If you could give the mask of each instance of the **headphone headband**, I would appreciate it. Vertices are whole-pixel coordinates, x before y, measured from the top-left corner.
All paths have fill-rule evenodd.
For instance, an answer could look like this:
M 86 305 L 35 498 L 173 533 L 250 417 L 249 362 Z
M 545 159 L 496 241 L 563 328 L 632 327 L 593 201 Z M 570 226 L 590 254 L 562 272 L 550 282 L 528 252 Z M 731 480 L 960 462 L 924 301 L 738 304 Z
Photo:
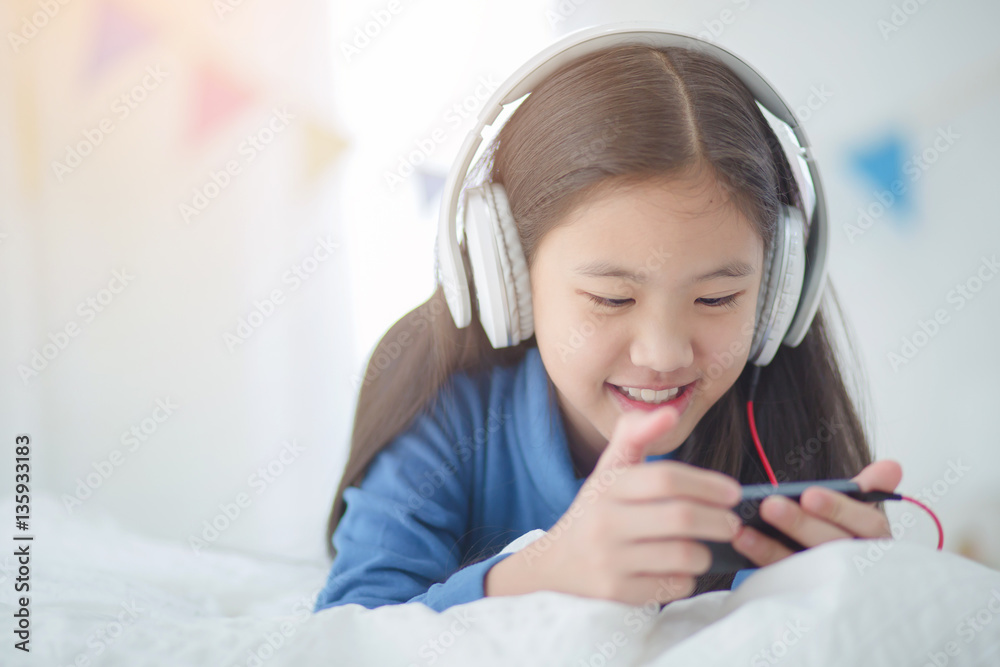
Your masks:
M 745 61 L 726 49 L 693 36 L 668 30 L 656 23 L 642 22 L 625 22 L 605 25 L 574 32 L 549 46 L 523 65 L 500 86 L 485 104 L 478 117 L 476 125 L 467 135 L 446 180 L 441 205 L 437 243 L 440 277 L 450 312 L 458 328 L 463 328 L 471 322 L 471 298 L 457 239 L 457 209 L 462 187 L 475 154 L 484 138 L 482 132 L 495 121 L 505 106 L 532 92 L 538 84 L 564 65 L 590 53 L 623 44 L 642 44 L 655 48 L 675 46 L 704 52 L 722 61 L 750 90 L 759 104 L 789 128 L 789 136 L 782 143 L 802 192 L 811 186 L 813 197 L 803 196 L 816 204 L 812 211 L 806 210 L 809 235 L 806 255 L 813 264 L 803 286 L 798 308 L 785 340 L 794 346 L 801 342 L 817 308 L 826 274 L 827 229 L 825 203 L 817 169 L 809 150 L 808 140 L 792 111 L 765 78 Z

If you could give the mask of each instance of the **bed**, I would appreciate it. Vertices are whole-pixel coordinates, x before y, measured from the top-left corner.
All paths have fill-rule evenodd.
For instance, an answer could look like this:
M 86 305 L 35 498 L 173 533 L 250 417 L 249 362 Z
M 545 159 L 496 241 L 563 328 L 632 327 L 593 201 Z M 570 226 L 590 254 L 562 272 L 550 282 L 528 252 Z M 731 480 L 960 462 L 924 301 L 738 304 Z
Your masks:
M 575 667 L 683 665 L 848 665 L 885 666 L 1000 665 L 1000 572 L 954 554 L 911 543 L 842 540 L 811 549 L 756 572 L 735 591 L 718 591 L 666 605 L 632 606 L 544 591 L 520 597 L 487 598 L 437 613 L 420 604 L 391 605 L 371 610 L 353 604 L 310 613 L 330 568 L 327 562 L 295 562 L 216 551 L 196 552 L 185 544 L 157 540 L 121 530 L 111 521 L 86 523 L 69 518 L 55 499 L 39 495 L 31 499 L 36 538 L 32 544 L 29 654 L 15 649 L 12 617 L 19 604 L 13 588 L 18 566 L 11 555 L 2 560 L 0 604 L 5 620 L 0 661 L 4 666 L 197 665 L 256 667 L 331 665 L 565 665 Z M 11 517 L 14 505 L 7 497 L 0 511 Z M 535 536 L 527 535 L 509 547 L 518 548 Z

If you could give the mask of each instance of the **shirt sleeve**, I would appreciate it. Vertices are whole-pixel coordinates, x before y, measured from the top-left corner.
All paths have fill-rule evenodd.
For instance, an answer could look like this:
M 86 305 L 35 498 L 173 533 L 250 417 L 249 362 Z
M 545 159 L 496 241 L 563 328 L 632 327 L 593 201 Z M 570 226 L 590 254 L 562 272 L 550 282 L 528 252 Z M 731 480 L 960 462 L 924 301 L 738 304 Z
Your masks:
M 483 579 L 490 567 L 512 554 L 502 552 L 461 568 L 459 543 L 466 532 L 470 513 L 472 437 L 463 438 L 456 428 L 422 412 L 409 427 L 374 458 L 360 487 L 348 487 L 344 493 L 346 510 L 332 537 L 337 553 L 326 584 L 318 596 L 314 611 L 354 602 L 370 609 L 384 605 L 419 602 L 437 611 L 484 597 Z
M 750 568 L 737 571 L 734 577 L 732 585 L 730 590 L 735 590 L 744 580 L 755 572 L 759 568 Z

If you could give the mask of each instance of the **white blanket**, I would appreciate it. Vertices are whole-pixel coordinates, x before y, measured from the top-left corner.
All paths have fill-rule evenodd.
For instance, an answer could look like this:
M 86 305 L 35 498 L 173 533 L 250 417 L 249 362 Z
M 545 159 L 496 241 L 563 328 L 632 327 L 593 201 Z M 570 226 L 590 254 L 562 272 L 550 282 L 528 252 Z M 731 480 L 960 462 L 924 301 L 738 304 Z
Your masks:
M 847 665 L 886 666 L 1000 665 L 1000 573 L 958 556 L 905 542 L 839 541 L 811 549 L 755 573 L 735 592 L 716 592 L 672 603 L 660 611 L 656 603 L 643 608 L 545 591 L 519 597 L 488 598 L 437 613 L 420 604 L 395 605 L 369 610 L 355 604 L 309 613 L 328 572 L 327 562 L 298 564 L 223 553 L 194 554 L 188 547 L 124 533 L 111 524 L 87 525 L 68 519 L 56 502 L 40 496 L 32 499 L 37 528 L 31 563 L 31 654 L 14 649 L 13 620 L 17 567 L 13 557 L 1 558 L 0 611 L 3 620 L 0 664 L 62 667 L 72 665 L 209 665 L 223 667 L 342 665 L 565 665 L 569 666 L 710 665 Z M 0 507 L 0 516 L 13 516 L 9 497 Z

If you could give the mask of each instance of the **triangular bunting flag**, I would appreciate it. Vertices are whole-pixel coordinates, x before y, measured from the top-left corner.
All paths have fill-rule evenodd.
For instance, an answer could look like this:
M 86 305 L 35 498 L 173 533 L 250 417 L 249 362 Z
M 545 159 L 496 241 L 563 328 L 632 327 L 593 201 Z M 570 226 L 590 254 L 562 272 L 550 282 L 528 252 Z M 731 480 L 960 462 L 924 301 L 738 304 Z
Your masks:
M 248 87 L 234 81 L 227 75 L 211 65 L 204 65 L 196 75 L 193 117 L 188 132 L 189 141 L 198 145 L 218 127 L 231 119 L 248 106 L 255 97 L 254 92 Z
M 106 1 L 100 9 L 97 27 L 96 40 L 90 61 L 88 79 L 92 82 L 110 66 L 127 54 L 138 49 L 149 40 L 152 30 L 143 22 L 121 8 L 116 2 Z
M 417 167 L 416 171 L 419 177 L 422 194 L 422 204 L 425 209 L 434 207 L 439 203 L 437 200 L 444 186 L 446 178 L 446 174 L 428 171 L 421 167 Z
M 304 124 L 305 158 L 305 181 L 309 184 L 313 183 L 342 152 L 347 147 L 347 142 L 338 133 L 323 126 L 311 119 L 307 119 Z
M 866 147 L 853 152 L 850 159 L 852 168 L 863 178 L 875 187 L 868 198 L 881 202 L 885 209 L 892 212 L 897 221 L 909 216 L 911 212 L 913 182 L 909 175 L 904 173 L 905 142 L 897 132 L 889 132 L 880 139 L 871 143 Z

